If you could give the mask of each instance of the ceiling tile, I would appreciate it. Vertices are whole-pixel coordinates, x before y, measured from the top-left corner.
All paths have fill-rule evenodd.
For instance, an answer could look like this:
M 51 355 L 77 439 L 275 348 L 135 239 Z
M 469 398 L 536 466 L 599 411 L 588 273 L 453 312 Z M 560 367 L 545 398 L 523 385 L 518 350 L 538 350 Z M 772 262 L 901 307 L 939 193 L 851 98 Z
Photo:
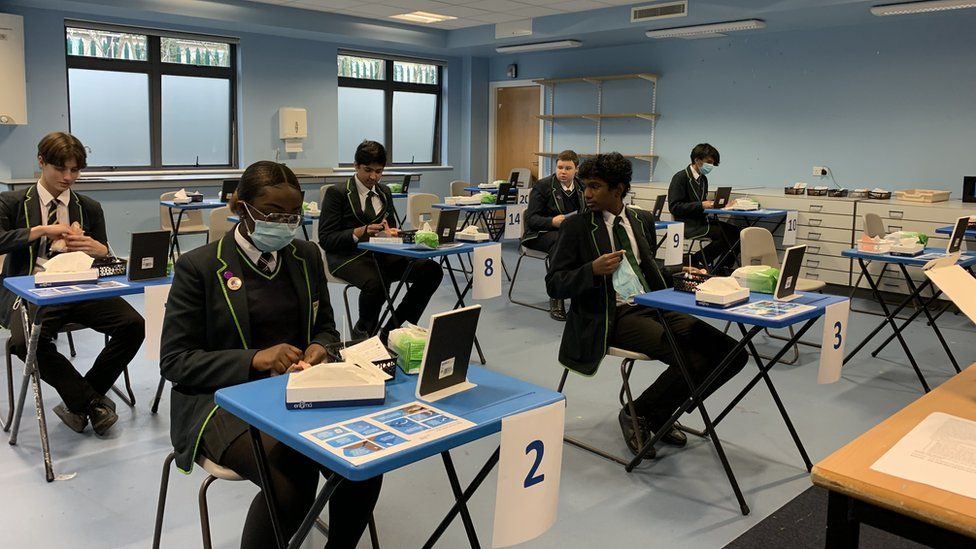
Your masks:
M 520 20 L 526 18 L 521 16 L 502 13 L 487 13 L 489 14 L 475 16 L 471 16 L 470 19 L 476 20 L 485 23 L 497 23 Z
M 361 5 L 362 1 L 352 0 L 300 0 L 290 2 L 287 7 L 316 10 L 321 11 L 330 11 L 343 10 L 355 6 Z
M 386 18 L 390 16 L 404 13 L 404 9 L 400 7 L 391 6 L 380 4 L 362 4 L 360 5 L 345 11 L 355 14 L 376 16 L 379 18 Z
M 519 8 L 506 10 L 505 13 L 525 18 L 540 17 L 565 13 L 549 7 L 541 6 L 526 6 L 528 5 Z
M 596 0 L 569 0 L 546 6 L 563 12 L 578 12 L 604 8 L 608 7 L 608 5 Z

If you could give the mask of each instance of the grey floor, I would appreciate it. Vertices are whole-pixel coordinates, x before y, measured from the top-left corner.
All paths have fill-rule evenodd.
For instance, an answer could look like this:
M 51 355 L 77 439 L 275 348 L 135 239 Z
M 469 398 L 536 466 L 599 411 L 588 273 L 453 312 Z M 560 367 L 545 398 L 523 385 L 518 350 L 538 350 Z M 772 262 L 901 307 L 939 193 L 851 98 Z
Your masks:
M 663 449 L 661 457 L 628 474 L 622 467 L 569 446 L 565 447 L 558 521 L 552 529 L 526 547 L 671 547 L 710 548 L 724 545 L 810 486 L 809 478 L 766 389 L 760 386 L 738 405 L 718 430 L 753 513 L 742 517 L 710 443 L 693 439 L 685 450 Z M 120 420 L 108 438 L 74 434 L 50 414 L 50 433 L 57 473 L 77 476 L 49 484 L 44 481 L 34 408 L 28 407 L 18 446 L 0 448 L 2 547 L 148 547 L 151 541 L 161 463 L 169 451 L 168 397 L 156 416 L 147 409 L 158 379 L 158 366 L 140 357 L 130 367 L 138 400 L 135 410 L 119 405 Z M 798 366 L 776 366 L 772 375 L 814 463 L 921 395 L 920 386 L 896 343 L 875 359 L 866 352 L 849 364 L 838 384 L 816 385 L 817 353 L 804 348 Z M 555 359 L 562 327 L 545 313 L 513 305 L 504 297 L 485 301 L 479 335 L 491 369 L 554 388 L 561 370 Z M 440 459 L 430 459 L 386 476 L 376 515 L 382 547 L 419 548 L 453 501 Z M 567 432 L 619 453 L 627 453 L 617 425 L 618 364 L 608 359 L 595 378 L 571 377 L 568 384 Z M 204 474 L 198 471 L 188 477 L 175 472 L 171 479 L 162 547 L 184 548 L 201 546 L 196 494 Z M 247 483 L 218 482 L 211 487 L 211 521 L 215 547 L 236 548 L 245 511 L 257 488 Z M 929 328 L 917 321 L 906 336 L 933 387 L 950 377 L 951 367 Z M 967 366 L 976 356 L 972 327 L 966 317 L 947 314 L 940 322 L 960 363 Z M 453 459 L 465 484 L 497 445 L 497 436 L 456 449 Z M 495 478 L 493 474 L 470 503 L 482 544 L 490 546 Z M 523 297 L 540 303 L 545 299 L 542 262 L 525 261 L 518 288 Z M 101 347 L 100 336 L 86 330 L 77 334 L 79 368 L 84 369 Z M 714 414 L 750 378 L 742 373 L 707 403 Z M 878 317 L 854 314 L 848 340 L 855 343 L 878 322 Z M 661 363 L 638 363 L 632 384 L 644 388 L 660 372 Z M 445 282 L 427 311 L 443 311 L 453 305 L 453 291 Z M 452 526 L 439 546 L 452 548 L 467 546 L 459 521 Z M 58 401 L 54 391 L 45 386 L 48 412 Z M 510 269 L 515 265 L 514 250 L 506 247 L 505 256 Z M 337 286 L 332 297 L 338 313 L 341 295 Z M 698 417 L 685 417 L 686 424 L 701 425 Z M 307 547 L 322 547 L 318 536 Z M 141 310 L 141 296 L 130 301 Z M 15 377 L 23 366 L 15 359 Z

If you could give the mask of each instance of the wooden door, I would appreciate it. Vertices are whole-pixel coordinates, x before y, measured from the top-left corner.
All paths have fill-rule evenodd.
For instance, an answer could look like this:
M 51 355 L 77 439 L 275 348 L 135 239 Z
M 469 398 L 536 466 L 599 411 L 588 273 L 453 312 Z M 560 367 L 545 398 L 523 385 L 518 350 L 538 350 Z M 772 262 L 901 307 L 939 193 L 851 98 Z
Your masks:
M 496 102 L 496 127 L 494 148 L 495 152 L 494 179 L 507 179 L 512 169 L 528 167 L 534 177 L 538 178 L 539 158 L 535 154 L 539 149 L 539 120 L 540 86 L 526 86 L 524 87 L 503 87 L 497 89 Z

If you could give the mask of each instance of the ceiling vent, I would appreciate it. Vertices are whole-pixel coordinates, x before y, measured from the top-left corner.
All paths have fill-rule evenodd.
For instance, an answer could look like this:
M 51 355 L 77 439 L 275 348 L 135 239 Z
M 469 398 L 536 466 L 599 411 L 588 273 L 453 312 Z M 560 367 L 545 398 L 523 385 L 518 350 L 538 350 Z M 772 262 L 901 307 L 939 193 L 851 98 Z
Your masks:
M 642 6 L 632 8 L 631 13 L 631 23 L 654 21 L 668 18 L 683 17 L 687 15 L 687 0 L 668 2 Z

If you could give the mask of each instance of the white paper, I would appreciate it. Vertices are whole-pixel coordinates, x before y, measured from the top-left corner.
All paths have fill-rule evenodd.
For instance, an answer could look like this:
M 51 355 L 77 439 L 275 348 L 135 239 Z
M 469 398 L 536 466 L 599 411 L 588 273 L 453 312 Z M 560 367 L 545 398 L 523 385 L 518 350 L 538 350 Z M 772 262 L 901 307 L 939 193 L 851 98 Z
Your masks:
M 960 266 L 956 265 L 951 265 L 947 267 L 935 267 L 924 272 L 932 281 L 972 322 L 976 323 L 976 279 Z
M 518 188 L 516 205 L 527 207 L 529 202 L 529 197 L 531 192 L 531 188 Z
M 93 258 L 86 253 L 81 251 L 61 253 L 46 261 L 44 265 L 44 272 L 51 273 L 68 273 L 86 271 L 92 268 Z
M 504 239 L 521 239 L 523 232 L 522 225 L 524 221 L 524 213 L 526 209 L 525 205 L 518 204 L 514 205 L 506 205 L 505 214 L 505 224 Z
M 818 384 L 832 384 L 840 379 L 843 362 L 850 308 L 850 300 L 827 305 L 823 319 L 823 330 L 821 346 L 820 366 L 818 372 Z
M 477 300 L 493 298 L 501 295 L 501 279 L 502 275 L 501 250 L 501 244 L 476 247 L 473 252 L 473 260 L 474 278 L 472 292 L 473 299 Z
M 145 339 L 144 350 L 144 357 L 149 360 L 158 362 L 160 357 L 160 349 L 161 335 L 167 298 L 171 288 L 171 284 L 145 286 L 144 296 Z
M 476 425 L 469 421 L 415 400 L 410 403 L 334 424 L 305 431 L 301 435 L 326 450 L 357 466 L 375 459 L 391 455 L 405 449 L 463 431 Z
M 872 470 L 927 485 L 967 497 L 976 499 L 976 422 L 940 412 L 934 412 L 928 416 L 893 446 L 871 466 Z
M 684 231 L 684 223 L 674 223 L 667 226 L 667 231 L 664 243 L 665 249 L 665 257 L 664 264 L 667 266 L 682 264 Z
M 783 241 L 783 246 L 795 246 L 798 230 L 798 214 L 796 210 L 788 210 L 784 226 Z
M 560 482 L 565 414 L 565 402 L 560 402 L 513 416 L 503 418 L 492 547 L 505 547 L 531 540 L 546 532 L 556 522 Z

